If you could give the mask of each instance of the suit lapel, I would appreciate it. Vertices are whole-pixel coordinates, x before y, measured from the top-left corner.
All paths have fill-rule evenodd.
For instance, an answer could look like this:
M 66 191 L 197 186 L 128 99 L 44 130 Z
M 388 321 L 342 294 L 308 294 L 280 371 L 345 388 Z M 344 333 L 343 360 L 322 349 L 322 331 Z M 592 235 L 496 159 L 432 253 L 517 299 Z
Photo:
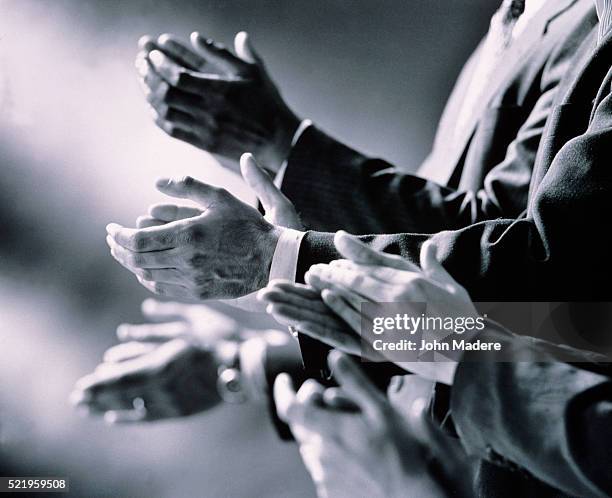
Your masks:
M 445 126 L 439 130 L 444 144 L 438 143 L 443 151 L 444 169 L 440 168 L 439 161 L 435 161 L 438 172 L 426 171 L 433 180 L 446 185 L 463 156 L 476 128 L 492 99 L 525 62 L 527 54 L 537 49 L 541 38 L 546 33 L 548 24 L 578 0 L 549 0 L 528 24 L 522 34 L 499 61 L 493 73 L 494 77 L 477 103 L 464 129 L 455 134 L 454 126 L 457 122 L 463 99 L 468 88 L 477 62 L 477 56 L 470 61 L 472 68 L 465 76 L 459 91 L 453 93 L 448 109 L 444 113 Z

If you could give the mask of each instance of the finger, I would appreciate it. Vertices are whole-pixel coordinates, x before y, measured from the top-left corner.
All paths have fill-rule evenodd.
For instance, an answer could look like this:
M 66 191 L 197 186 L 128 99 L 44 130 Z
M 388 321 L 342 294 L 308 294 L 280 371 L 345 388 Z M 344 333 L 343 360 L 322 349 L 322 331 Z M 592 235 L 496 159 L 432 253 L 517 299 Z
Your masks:
M 341 388 L 337 387 L 331 387 L 326 389 L 323 393 L 323 400 L 324 404 L 328 406 L 339 410 L 352 411 L 358 411 L 359 407 L 353 402 Z
M 159 191 L 167 195 L 178 198 L 189 199 L 206 207 L 218 199 L 222 194 L 223 190 L 201 182 L 189 176 L 179 178 L 162 178 L 156 181 L 156 186 Z
M 318 295 L 314 298 L 306 298 L 299 294 L 272 287 L 273 288 L 264 288 L 259 294 L 263 301 L 274 304 L 287 304 L 312 310 L 312 311 L 324 313 L 328 311 L 326 307 Z
M 295 283 L 288 280 L 278 279 L 274 279 L 269 282 L 267 287 L 261 290 L 274 290 L 298 295 L 306 299 L 315 300 L 320 300 L 320 294 L 318 291 L 307 285 Z
M 162 220 L 155 218 L 151 216 L 139 216 L 136 220 L 136 227 L 140 229 L 155 226 L 160 226 L 165 224 L 166 222 Z
M 127 342 L 116 345 L 110 348 L 104 353 L 103 360 L 106 363 L 117 363 L 135 358 L 152 351 L 157 346 L 154 344 L 143 342 L 131 341 L 133 342 Z
M 289 206 L 293 208 L 292 204 L 274 183 L 272 179 L 256 162 L 252 154 L 246 153 L 240 157 L 240 166 L 243 179 L 255 194 L 261 203 L 267 215 L 281 209 L 285 209 Z
M 230 74 L 242 73 L 246 68 L 245 62 L 237 57 L 224 47 L 216 43 L 211 39 L 205 39 L 197 32 L 193 32 L 190 37 L 191 44 L 204 58 L 224 71 Z
M 178 63 L 189 69 L 196 70 L 196 71 L 202 69 L 206 63 L 205 59 L 198 54 L 191 50 L 171 34 L 166 33 L 159 36 L 157 43 L 158 47 Z
M 320 404 L 323 399 L 323 393 L 324 389 L 323 386 L 313 379 L 307 379 L 302 385 L 298 391 L 296 395 L 296 402 L 303 404 L 307 404 L 311 403 L 316 404 Z
M 146 281 L 153 282 L 168 283 L 178 285 L 183 285 L 185 281 L 184 275 L 178 270 L 174 268 L 165 268 L 163 269 L 139 269 L 134 272 L 138 277 Z
M 104 413 L 104 420 L 108 425 L 141 423 L 147 421 L 147 410 L 145 409 L 137 410 L 139 409 L 128 409 L 126 410 L 109 410 Z
M 425 275 L 438 282 L 456 287 L 459 285 L 445 269 L 436 257 L 437 247 L 431 241 L 427 241 L 421 246 L 420 258 L 420 262 L 422 270 Z
M 118 244 L 123 247 L 132 251 L 139 252 L 159 251 L 173 248 L 175 243 L 175 238 L 177 230 L 182 225 L 180 221 L 159 226 L 151 227 L 141 229 L 134 229 L 126 228 L 118 224 L 114 223 L 107 225 L 106 229 L 109 236 Z
M 117 364 L 114 368 L 110 368 L 103 370 L 98 370 L 97 373 L 90 374 L 82 378 L 76 383 L 74 391 L 70 396 L 70 402 L 75 406 L 82 405 L 87 406 L 91 412 L 100 413 L 110 410 L 117 409 L 128 409 L 132 408 L 132 400 L 137 396 L 141 389 L 142 379 L 138 379 L 133 374 L 131 380 L 128 376 L 124 378 L 122 373 L 125 369 Z
M 213 102 L 218 96 L 213 94 L 201 95 L 190 93 L 169 85 L 155 70 L 148 58 L 139 56 L 136 60 L 135 65 L 140 77 L 139 81 L 146 100 L 152 107 L 157 108 L 163 104 L 175 109 L 192 114 L 196 111 L 202 112 L 204 103 L 209 102 Z
M 101 414 L 109 410 L 126 409 L 131 409 L 133 397 L 118 389 L 102 389 L 97 391 L 93 394 L 89 391 L 83 391 L 76 389 L 70 395 L 69 400 L 72 405 L 79 408 L 83 407 L 86 408 L 88 414 L 93 415 Z
M 373 265 L 384 265 L 399 269 L 413 271 L 419 271 L 418 266 L 399 256 L 384 253 L 373 249 L 359 240 L 358 238 L 343 231 L 338 231 L 334 238 L 334 242 L 338 250 L 343 257 L 359 263 Z
M 160 102 L 164 102 L 168 93 L 171 88 L 163 79 L 155 70 L 149 60 L 145 57 L 136 57 L 135 66 L 139 75 L 139 84 L 145 96 L 146 101 L 151 104 L 155 104 Z
M 148 52 L 155 49 L 156 45 L 154 40 L 151 36 L 147 35 L 144 35 L 139 38 L 138 43 L 138 47 L 139 51 L 144 52 Z
M 333 291 L 326 289 L 322 291 L 321 295 L 323 302 L 347 323 L 357 334 L 361 336 L 361 314 L 351 306 L 338 294 Z
M 161 251 L 143 252 L 136 252 L 125 248 L 118 244 L 108 235 L 106 241 L 111 250 L 111 254 L 114 258 L 118 262 L 127 269 L 133 272 L 137 269 L 142 268 L 174 268 L 181 257 L 182 253 L 181 249 L 173 249 Z
M 237 56 L 244 61 L 248 63 L 254 64 L 263 65 L 263 61 L 262 59 L 255 50 L 250 40 L 249 33 L 242 31 L 237 33 L 234 40 L 234 45 Z
M 196 122 L 194 118 L 191 114 L 172 108 L 165 104 L 161 104 L 152 108 L 155 124 L 163 129 L 169 125 L 172 129 L 179 128 L 189 132 L 193 130 L 194 125 Z
M 193 145 L 199 148 L 202 142 L 199 137 L 192 131 L 184 129 L 177 125 L 163 119 L 156 114 L 155 113 L 154 121 L 157 126 L 165 133 L 169 136 L 176 139 Z
M 216 74 L 195 72 L 185 68 L 177 64 L 170 58 L 158 50 L 153 50 L 148 57 L 154 69 L 168 84 L 185 92 L 192 93 L 196 95 L 200 95 L 207 90 L 215 90 L 223 92 L 229 88 L 227 83 L 233 83 L 243 81 L 241 78 L 233 77 L 226 78 Z
M 307 275 L 308 282 L 315 288 L 325 288 L 330 284 L 335 284 L 347 288 L 372 301 L 377 302 L 388 299 L 388 296 L 393 295 L 393 288 L 377 279 L 373 278 L 363 271 L 359 270 L 344 268 L 334 268 L 328 265 L 314 265 L 308 270 Z
M 175 322 L 148 324 L 123 324 L 118 327 L 117 332 L 118 338 L 122 341 L 129 341 L 164 342 L 178 338 L 184 337 L 190 335 L 190 327 L 186 322 L 179 321 Z
M 151 298 L 149 298 L 144 300 L 141 306 L 141 310 L 145 318 L 155 322 L 166 322 L 187 321 L 189 310 L 192 305 L 188 305 L 176 302 L 164 302 Z
M 343 330 L 322 326 L 316 323 L 305 321 L 299 321 L 295 326 L 299 332 L 315 339 L 333 348 L 338 349 L 348 354 L 358 356 L 362 356 L 363 353 L 359 339 L 352 334 L 349 330 Z M 373 356 L 372 359 L 378 359 Z
M 172 204 L 156 204 L 149 207 L 149 215 L 154 218 L 168 222 L 194 217 L 202 214 L 202 210 L 194 207 L 184 206 L 179 206 Z
M 274 303 L 267 306 L 266 311 L 277 319 L 281 323 L 285 325 L 297 326 L 298 323 L 305 321 L 317 324 L 323 327 L 335 330 L 342 331 L 345 326 L 341 321 L 326 310 L 323 313 L 306 309 L 300 306 L 286 303 Z
M 361 305 L 367 301 L 364 297 L 344 287 L 331 282 L 324 281 L 315 274 L 310 274 L 307 272 L 305 276 L 306 282 L 316 289 L 319 289 L 319 293 L 326 289 L 330 290 L 339 295 L 351 306 L 357 311 L 361 311 Z
M 328 357 L 329 366 L 333 373 L 334 377 L 343 389 L 359 406 L 367 415 L 377 419 L 380 417 L 382 408 L 386 403 L 384 396 L 353 361 L 346 355 L 338 351 L 331 351 Z
M 335 260 L 330 262 L 329 265 L 332 270 L 339 269 L 347 269 L 362 272 L 373 278 L 377 279 L 384 283 L 402 284 L 407 280 L 413 279 L 415 275 L 421 275 L 422 271 L 415 272 L 404 270 L 400 270 L 388 266 L 372 265 L 367 265 L 354 262 L 350 260 L 342 259 L 340 260 Z
M 174 299 L 193 300 L 198 298 L 193 291 L 183 286 L 169 283 L 159 282 L 153 282 L 145 280 L 137 276 L 137 278 L 141 285 L 153 293 L 160 296 L 166 296 Z
M 291 377 L 285 373 L 281 373 L 276 378 L 274 382 L 273 391 L 277 413 L 280 419 L 286 423 L 289 423 L 289 413 L 290 407 L 295 403 L 296 392 Z

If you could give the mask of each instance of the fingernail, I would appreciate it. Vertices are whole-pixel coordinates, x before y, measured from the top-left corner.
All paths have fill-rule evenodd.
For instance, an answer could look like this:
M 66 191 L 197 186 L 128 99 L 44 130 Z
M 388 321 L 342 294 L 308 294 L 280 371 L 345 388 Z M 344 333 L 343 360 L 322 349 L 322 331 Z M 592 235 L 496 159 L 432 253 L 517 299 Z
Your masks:
M 339 351 L 334 349 L 329 352 L 328 357 L 328 361 L 330 365 L 336 365 L 341 364 L 342 361 L 344 361 L 344 355 Z
M 171 39 L 171 35 L 167 33 L 164 33 L 158 37 L 158 44 L 162 46 L 166 45 Z
M 117 337 L 121 340 L 125 340 L 128 336 L 129 330 L 127 325 L 123 324 L 118 326 L 117 331 Z
M 329 302 L 333 302 L 337 299 L 337 295 L 332 291 L 328 289 L 323 289 L 321 292 L 321 296 L 324 301 Z
M 154 65 L 158 66 L 162 65 L 164 58 L 163 54 L 159 51 L 158 50 L 154 50 L 149 53 L 149 58 Z

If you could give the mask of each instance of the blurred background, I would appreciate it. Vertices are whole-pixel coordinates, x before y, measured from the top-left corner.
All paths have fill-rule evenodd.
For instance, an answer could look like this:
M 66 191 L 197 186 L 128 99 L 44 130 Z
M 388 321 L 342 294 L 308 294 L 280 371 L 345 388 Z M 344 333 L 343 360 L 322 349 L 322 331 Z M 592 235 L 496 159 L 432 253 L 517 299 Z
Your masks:
M 102 421 L 80 418 L 66 402 L 75 380 L 95 367 L 105 349 L 115 343 L 115 328 L 120 322 L 140 322 L 139 305 L 148 293 L 110 257 L 104 240 L 106 223 L 114 221 L 130 226 L 149 204 L 163 200 L 153 187 L 155 177 L 188 174 L 227 188 L 245 200 L 250 197 L 238 178 L 222 170 L 210 156 L 169 138 L 155 128 L 140 93 L 133 64 L 138 38 L 143 34 L 174 33 L 186 39 L 193 29 L 230 45 L 236 31 L 247 30 L 290 105 L 299 113 L 353 146 L 414 171 L 427 153 L 442 107 L 461 66 L 484 32 L 498 0 L 121 0 L 0 0 L 0 475 L 69 476 L 72 496 L 155 497 L 314 497 L 314 492 L 294 446 L 278 441 L 263 410 L 246 406 L 227 406 L 187 419 L 136 427 L 106 427 Z

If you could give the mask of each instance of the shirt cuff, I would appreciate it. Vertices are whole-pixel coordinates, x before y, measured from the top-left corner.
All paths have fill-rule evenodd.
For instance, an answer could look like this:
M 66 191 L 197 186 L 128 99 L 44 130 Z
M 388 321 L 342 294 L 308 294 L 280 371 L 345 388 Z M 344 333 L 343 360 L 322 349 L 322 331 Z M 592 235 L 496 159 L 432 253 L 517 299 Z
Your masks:
M 291 148 L 295 147 L 298 141 L 305 130 L 313 124 L 311 120 L 307 119 L 301 120 L 301 122 L 293 136 L 291 143 Z M 286 159 L 281 165 L 278 171 L 274 180 L 274 183 L 280 190 L 282 183 L 288 164 L 288 162 Z
M 293 229 L 284 229 L 280 236 L 274 253 L 269 276 L 269 281 L 276 279 L 295 281 L 300 245 L 305 232 L 298 231 Z M 265 312 L 265 304 L 257 299 L 258 290 L 254 292 L 239 298 L 221 301 L 227 304 L 251 312 Z
M 257 401 L 265 402 L 269 394 L 269 389 L 265 367 L 267 350 L 268 346 L 281 346 L 287 343 L 289 339 L 286 333 L 276 330 L 262 331 L 260 335 L 249 339 L 240 344 L 239 351 L 240 373 L 245 394 L 250 401 L 259 402 Z

